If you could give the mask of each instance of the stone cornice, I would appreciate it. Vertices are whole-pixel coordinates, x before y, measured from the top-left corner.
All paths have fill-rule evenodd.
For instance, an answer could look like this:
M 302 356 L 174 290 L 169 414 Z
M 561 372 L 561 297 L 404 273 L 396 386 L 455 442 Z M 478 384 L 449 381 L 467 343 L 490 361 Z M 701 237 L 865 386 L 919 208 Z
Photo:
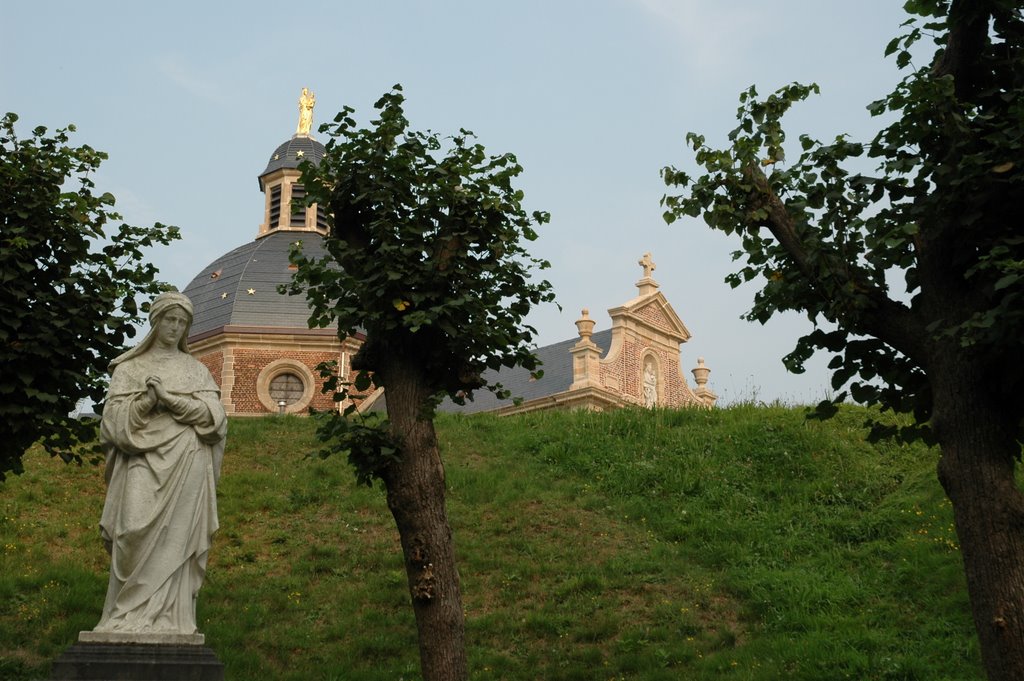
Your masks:
M 608 313 L 612 320 L 613 328 L 624 325 L 626 319 L 646 328 L 653 334 L 668 338 L 677 344 L 686 343 L 692 336 L 662 292 L 657 291 L 652 294 L 635 298 L 622 305 L 609 309 Z M 656 305 L 665 315 L 670 326 L 666 327 L 655 324 L 641 316 L 638 312 L 649 305 Z
M 554 408 L 571 409 L 584 409 L 599 410 L 617 408 L 630 404 L 622 395 L 600 387 L 592 386 L 585 388 L 565 391 L 523 402 L 517 405 L 510 405 L 490 412 L 502 416 Z
M 307 336 L 328 337 L 337 337 L 337 330 L 317 328 L 313 329 L 297 327 L 248 326 L 238 325 L 225 325 L 187 338 L 190 345 L 218 335 L 234 335 L 238 336 L 249 335 Z M 351 337 L 361 341 L 365 340 L 365 335 L 358 332 Z

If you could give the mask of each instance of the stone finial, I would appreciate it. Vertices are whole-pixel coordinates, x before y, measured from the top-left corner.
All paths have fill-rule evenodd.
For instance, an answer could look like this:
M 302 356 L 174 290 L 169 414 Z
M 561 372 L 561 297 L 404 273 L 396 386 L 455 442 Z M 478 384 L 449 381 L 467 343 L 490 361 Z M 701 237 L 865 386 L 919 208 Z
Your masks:
M 595 323 L 596 322 L 589 317 L 589 311 L 587 308 L 583 308 L 581 312 L 581 318 L 576 321 L 575 324 L 577 326 L 579 335 L 583 340 L 588 340 L 592 336 Z
M 703 357 L 698 357 L 697 363 L 697 367 L 691 370 L 694 376 L 695 382 L 697 386 L 694 391 L 696 398 L 707 408 L 713 407 L 717 399 L 717 395 L 707 386 L 709 374 L 711 370 L 705 366 L 705 362 Z
M 589 310 L 585 308 L 581 311 L 581 317 L 575 323 L 579 332 L 580 340 L 569 350 L 573 358 L 573 382 L 570 387 L 571 390 L 600 386 L 600 355 L 602 351 L 591 339 L 595 323 L 589 316 Z
M 708 378 L 711 370 L 705 366 L 705 361 L 703 357 L 698 357 L 697 363 L 697 367 L 691 370 L 694 376 L 695 382 L 699 388 L 704 388 L 708 382 Z

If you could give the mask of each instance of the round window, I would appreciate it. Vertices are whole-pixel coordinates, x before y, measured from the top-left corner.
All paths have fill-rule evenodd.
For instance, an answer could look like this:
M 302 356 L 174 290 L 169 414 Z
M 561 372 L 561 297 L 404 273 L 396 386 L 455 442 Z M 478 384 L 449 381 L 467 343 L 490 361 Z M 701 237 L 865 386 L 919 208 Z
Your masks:
M 301 400 L 305 391 L 305 386 L 302 379 L 297 375 L 293 373 L 283 373 L 276 376 L 270 381 L 269 390 L 270 395 L 275 404 L 280 404 L 282 401 L 287 406 L 295 403 Z

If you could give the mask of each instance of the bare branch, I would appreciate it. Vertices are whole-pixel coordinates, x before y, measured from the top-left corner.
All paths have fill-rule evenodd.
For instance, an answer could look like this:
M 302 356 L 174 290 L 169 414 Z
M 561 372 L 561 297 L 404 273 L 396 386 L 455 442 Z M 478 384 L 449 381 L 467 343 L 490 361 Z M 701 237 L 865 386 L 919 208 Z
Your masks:
M 845 325 L 856 333 L 876 336 L 920 365 L 924 356 L 923 342 L 926 336 L 924 325 L 907 306 L 890 298 L 886 293 L 857 273 L 847 262 L 837 257 L 831 257 L 828 267 L 829 273 L 854 284 L 853 289 L 872 302 L 868 307 L 848 305 Z M 816 290 L 824 290 L 821 265 L 812 263 L 804 244 L 796 229 L 788 208 L 771 188 L 767 177 L 760 167 L 752 164 L 743 168 L 744 177 L 752 184 L 760 202 L 767 214 L 761 225 L 768 229 Z

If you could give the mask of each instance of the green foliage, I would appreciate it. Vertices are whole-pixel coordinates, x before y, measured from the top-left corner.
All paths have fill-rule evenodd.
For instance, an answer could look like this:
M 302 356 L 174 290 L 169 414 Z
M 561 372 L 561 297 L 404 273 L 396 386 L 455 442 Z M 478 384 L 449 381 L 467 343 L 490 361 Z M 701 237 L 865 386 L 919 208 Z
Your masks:
M 817 350 L 831 352 L 836 404 L 848 398 L 915 415 L 920 425 L 932 417 L 932 387 L 927 375 L 930 344 L 951 341 L 966 356 L 988 358 L 995 401 L 1018 405 L 1024 370 L 1019 358 L 1024 331 L 1024 241 L 1019 228 L 1019 208 L 1024 202 L 1024 22 L 1017 2 L 954 3 L 932 0 L 906 3 L 907 10 L 927 19 L 907 21 L 907 32 L 890 43 L 885 54 L 895 54 L 898 67 L 912 70 L 889 96 L 867 106 L 873 116 L 894 115 L 895 120 L 865 143 L 840 135 L 828 143 L 801 135 L 797 159 L 788 164 L 781 120 L 790 107 L 818 91 L 817 86 L 792 84 L 761 100 L 753 87 L 740 96 L 739 126 L 731 132 L 729 148 L 710 148 L 699 134 L 686 135 L 705 174 L 697 178 L 674 168 L 663 169 L 665 183 L 684 192 L 663 197 L 666 221 L 700 214 L 709 226 L 740 238 L 743 268 L 726 279 L 733 287 L 757 279 L 763 282 L 747 318 L 763 323 L 779 311 L 804 311 L 816 326 L 784 360 L 791 371 L 802 372 L 805 361 Z M 940 48 L 933 63 L 912 69 L 909 48 L 929 33 Z M 820 414 L 834 413 L 834 406 L 824 403 Z M 860 171 L 873 163 L 875 172 Z M 955 29 L 960 39 L 948 40 Z
M 108 223 L 119 219 L 112 194 L 94 195 L 92 176 L 106 155 L 87 146 L 68 146 L 72 125 L 49 136 L 45 127 L 36 127 L 29 139 L 19 139 L 15 132 L 16 114 L 8 113 L 0 121 L 0 360 L 0 442 L 0 482 L 8 471 L 20 473 L 22 452 L 39 439 L 50 453 L 80 461 L 84 451 L 80 443 L 92 440 L 96 426 L 69 417 L 79 400 L 90 399 L 97 403 L 103 399 L 108 362 L 124 349 L 126 339 L 132 337 L 140 317 L 135 296 L 154 294 L 160 289 L 154 265 L 143 262 L 143 248 L 177 239 L 177 229 L 158 224 L 148 229 L 121 224 L 112 234 L 105 233 Z
M 317 439 L 322 443 L 318 456 L 325 458 L 338 453 L 346 454 L 349 462 L 355 470 L 357 483 L 371 487 L 375 480 L 382 478 L 387 467 L 398 461 L 400 448 L 388 431 L 387 421 L 374 414 L 368 416 L 349 414 L 349 418 L 341 417 L 332 412 L 321 412 L 314 415 L 318 422 Z
M 472 679 L 787 680 L 983 679 L 948 504 L 934 480 L 935 451 L 922 446 L 864 442 L 866 409 L 844 406 L 831 422 L 806 422 L 801 409 L 743 406 L 707 411 L 628 410 L 611 413 L 547 412 L 511 417 L 438 415 L 437 432 L 447 471 L 449 507 L 458 543 Z M 380 492 L 354 484 L 344 461 L 303 456 L 318 446 L 311 419 L 283 416 L 232 420 L 218 496 L 221 523 L 198 602 L 200 629 L 223 662 L 229 680 L 417 679 L 416 639 L 398 538 Z M 95 524 L 103 505 L 102 469 L 59 466 L 34 448 L 25 459 L 27 473 L 11 480 L 0 502 L 0 679 L 44 679 L 52 661 L 101 615 L 108 564 Z
M 484 386 L 483 371 L 513 366 L 538 369 L 531 342 L 536 331 L 522 321 L 533 305 L 554 300 L 548 281 L 531 281 L 531 272 L 549 267 L 548 262 L 530 257 L 521 243 L 537 238 L 533 226 L 550 220 L 545 212 L 526 213 L 522 206 L 523 194 L 512 182 L 523 170 L 512 154 L 489 156 L 468 130 L 446 139 L 435 133 L 412 131 L 404 114 L 401 87 L 397 85 L 374 105 L 380 113 L 369 128 L 358 128 L 348 106 L 320 130 L 330 136 L 325 157 L 319 165 L 304 163 L 302 179 L 308 202 L 326 206 L 332 230 L 325 240 L 326 256 L 317 262 L 304 256 L 298 243 L 292 255 L 298 269 L 288 291 L 307 296 L 311 309 L 310 326 L 325 327 L 336 321 L 341 338 L 364 332 L 366 340 L 352 365 L 361 372 L 360 382 L 368 386 L 371 370 L 375 384 L 386 386 L 399 377 L 386 374 L 384 358 L 396 358 L 417 375 L 415 380 L 431 398 L 423 406 L 428 414 L 445 394 L 460 403 L 481 387 L 504 393 L 500 385 Z M 347 396 L 349 387 L 339 376 L 326 384 L 339 401 Z M 334 425 L 337 434 L 362 432 Z

